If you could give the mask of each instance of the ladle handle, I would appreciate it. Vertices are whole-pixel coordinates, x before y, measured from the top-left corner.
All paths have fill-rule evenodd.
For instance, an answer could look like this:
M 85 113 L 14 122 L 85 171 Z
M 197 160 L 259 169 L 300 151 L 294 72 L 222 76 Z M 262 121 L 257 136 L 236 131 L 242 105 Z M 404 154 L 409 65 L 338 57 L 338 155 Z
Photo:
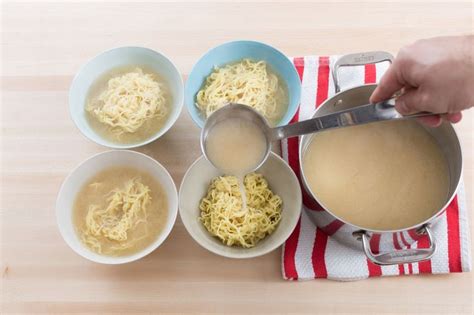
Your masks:
M 395 98 L 393 98 L 374 104 L 369 104 L 356 107 L 346 110 L 310 119 L 292 124 L 271 129 L 271 140 L 277 140 L 312 133 L 324 130 L 382 121 L 404 119 L 408 119 L 426 116 L 435 116 L 436 114 L 425 112 L 421 112 L 410 115 L 401 115 L 395 108 Z

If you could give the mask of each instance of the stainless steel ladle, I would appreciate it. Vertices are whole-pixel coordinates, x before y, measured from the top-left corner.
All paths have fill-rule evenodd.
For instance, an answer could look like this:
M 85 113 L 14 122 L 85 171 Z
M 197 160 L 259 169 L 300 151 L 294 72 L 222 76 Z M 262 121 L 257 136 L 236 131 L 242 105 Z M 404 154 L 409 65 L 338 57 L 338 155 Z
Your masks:
M 395 110 L 395 98 L 392 98 L 375 104 L 367 104 L 338 112 L 275 128 L 271 128 L 264 117 L 252 108 L 246 105 L 232 103 L 222 107 L 213 113 L 207 120 L 201 132 L 201 148 L 205 157 L 215 166 L 211 158 L 207 155 L 206 144 L 208 136 L 212 131 L 214 126 L 229 119 L 241 119 L 255 123 L 263 132 L 267 140 L 267 144 L 266 153 L 258 165 L 255 165 L 254 170 L 260 167 L 265 161 L 271 149 L 271 144 L 273 141 L 331 129 L 391 120 L 410 119 L 418 117 L 431 116 L 437 115 L 429 112 L 421 112 L 410 115 L 402 115 Z

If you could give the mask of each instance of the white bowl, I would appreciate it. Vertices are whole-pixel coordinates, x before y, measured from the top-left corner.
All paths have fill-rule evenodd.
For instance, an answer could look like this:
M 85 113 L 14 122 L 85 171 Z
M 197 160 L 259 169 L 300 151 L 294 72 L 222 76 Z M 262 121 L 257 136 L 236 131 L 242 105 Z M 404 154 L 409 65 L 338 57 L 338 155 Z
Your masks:
M 267 160 L 257 172 L 261 173 L 268 180 L 271 190 L 282 198 L 283 202 L 281 221 L 273 233 L 262 240 L 253 248 L 230 247 L 225 245 L 218 239 L 209 233 L 198 219 L 200 215 L 199 204 L 202 198 L 206 195 L 209 184 L 214 177 L 222 175 L 222 173 L 215 168 L 202 156 L 195 161 L 190 167 L 183 178 L 179 193 L 179 210 L 181 218 L 185 227 L 194 240 L 203 247 L 212 252 L 219 255 L 231 258 L 249 258 L 263 255 L 275 249 L 284 243 L 294 229 L 300 216 L 302 201 L 302 196 L 300 186 L 297 178 L 292 170 L 280 157 L 271 152 Z
M 161 54 L 148 48 L 138 47 L 119 47 L 107 51 L 100 54 L 93 58 L 82 67 L 76 75 L 71 85 L 69 93 L 69 106 L 72 119 L 81 132 L 89 139 L 101 145 L 118 149 L 124 149 L 138 147 L 150 143 L 158 138 L 171 128 L 178 118 L 183 106 L 184 91 L 182 78 L 176 67 L 168 58 Z M 93 83 L 104 74 L 116 68 L 131 66 L 136 66 L 134 65 L 148 68 L 159 74 L 166 82 L 170 90 L 172 96 L 172 100 L 171 112 L 162 128 L 157 133 L 145 140 L 140 142 L 128 144 L 121 144 L 110 141 L 97 134 L 89 124 L 86 118 L 85 106 L 89 90 Z
M 97 154 L 86 160 L 73 170 L 65 180 L 62 185 L 59 191 L 56 203 L 56 214 L 59 230 L 66 243 L 78 254 L 85 258 L 98 263 L 109 264 L 121 264 L 131 262 L 140 259 L 153 251 L 162 244 L 171 231 L 175 222 L 177 214 L 178 198 L 176 187 L 170 175 L 164 167 L 156 161 L 146 155 L 137 152 L 125 150 L 121 151 L 115 150 Z M 161 184 L 168 198 L 168 212 L 167 221 L 163 230 L 155 241 L 147 247 L 141 251 L 132 255 L 116 257 L 106 256 L 95 253 L 82 244 L 76 232 L 73 222 L 73 207 L 76 196 L 84 184 L 100 171 L 115 166 L 123 166 L 132 167 L 148 173 L 157 181 Z

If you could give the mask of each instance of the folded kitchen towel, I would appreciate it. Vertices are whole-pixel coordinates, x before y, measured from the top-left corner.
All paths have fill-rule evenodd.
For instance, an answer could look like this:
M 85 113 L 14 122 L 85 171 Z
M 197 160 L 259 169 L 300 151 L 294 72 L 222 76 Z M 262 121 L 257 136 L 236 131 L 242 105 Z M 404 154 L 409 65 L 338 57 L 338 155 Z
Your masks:
M 314 225 L 307 213 L 310 202 L 308 194 L 304 192 L 302 215 L 294 231 L 284 245 L 282 256 L 282 270 L 284 278 L 290 280 L 305 280 L 321 278 L 343 281 L 359 280 L 371 277 L 427 273 L 435 274 L 455 272 L 465 272 L 471 270 L 470 243 L 468 217 L 464 193 L 462 184 L 457 195 L 432 230 L 437 246 L 437 251 L 430 261 L 391 266 L 377 266 L 369 261 L 363 252 L 346 246 L 336 241 Z M 335 93 L 334 85 L 331 70 L 338 56 L 308 56 L 292 58 L 302 83 L 301 103 L 298 111 L 293 118 L 292 122 L 309 119 L 312 115 L 317 106 Z M 390 64 L 386 63 L 372 64 L 362 66 L 341 68 L 338 73 L 340 84 L 343 90 L 348 88 L 366 83 L 374 83 L 378 81 Z M 281 149 L 282 155 L 299 177 L 298 137 L 281 141 Z M 394 239 L 395 246 L 403 247 L 409 243 L 410 234 L 406 233 L 400 233 Z M 428 239 L 424 236 L 410 246 L 413 248 L 424 248 L 428 246 Z

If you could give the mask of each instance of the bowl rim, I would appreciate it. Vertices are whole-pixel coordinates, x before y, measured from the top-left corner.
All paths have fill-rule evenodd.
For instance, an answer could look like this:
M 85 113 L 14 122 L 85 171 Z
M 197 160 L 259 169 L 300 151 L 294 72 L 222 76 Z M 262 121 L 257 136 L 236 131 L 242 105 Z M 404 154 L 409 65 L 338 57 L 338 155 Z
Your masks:
M 106 265 L 115 265 L 124 264 L 136 261 L 150 254 L 163 244 L 168 237 L 175 225 L 178 213 L 179 199 L 177 188 L 172 177 L 163 165 L 151 157 L 145 154 L 131 150 L 107 150 L 93 155 L 84 160 L 74 167 L 64 179 L 61 184 L 56 198 L 55 207 L 56 224 L 62 238 L 72 251 L 78 255 L 90 261 Z M 68 234 L 59 220 L 59 213 L 66 210 L 59 207 L 59 201 L 67 183 L 69 182 L 74 173 L 75 173 L 84 165 L 96 159 L 100 156 L 107 155 L 112 153 L 123 154 L 130 154 L 135 156 L 138 158 L 145 158 L 154 163 L 163 175 L 169 179 L 173 185 L 171 185 L 171 189 L 176 200 L 176 206 L 172 208 L 168 202 L 168 212 L 169 218 L 166 220 L 169 222 L 158 236 L 156 240 L 147 247 L 137 253 L 127 256 L 117 256 L 117 257 L 98 254 L 93 252 L 85 246 L 83 252 L 79 251 L 76 246 L 73 245 Z M 99 255 L 100 259 L 97 259 L 87 254 Z M 169 195 L 167 199 L 171 199 Z M 71 213 L 72 215 L 73 210 L 72 208 Z
M 212 52 L 217 49 L 227 45 L 237 43 L 252 44 L 256 44 L 264 47 L 272 51 L 278 55 L 287 59 L 291 66 L 293 74 L 297 79 L 298 84 L 297 99 L 295 108 L 292 110 L 287 110 L 286 114 L 290 114 L 288 121 L 282 119 L 275 127 L 287 125 L 291 120 L 296 113 L 299 107 L 301 100 L 301 92 L 302 88 L 298 73 L 295 67 L 290 58 L 278 49 L 266 43 L 255 40 L 245 39 L 240 39 L 238 40 L 232 40 L 224 42 L 216 46 L 214 46 L 208 49 L 195 61 L 189 74 L 187 77 L 186 82 L 184 89 L 184 102 L 186 106 L 188 113 L 191 117 L 193 121 L 198 127 L 202 129 L 205 123 L 205 119 L 199 116 L 192 113 L 191 108 L 194 108 L 195 104 L 188 104 L 186 101 L 186 95 L 191 92 L 188 92 L 188 79 L 192 76 L 197 65 L 201 61 Z M 193 93 L 193 101 L 195 98 L 196 93 Z
M 119 46 L 101 52 L 90 58 L 79 67 L 73 78 L 69 87 L 68 96 L 69 115 L 76 127 L 84 137 L 92 141 L 97 144 L 113 149 L 131 149 L 141 147 L 153 142 L 162 136 L 173 127 L 180 116 L 184 105 L 185 87 L 183 77 L 175 63 L 166 55 L 150 48 L 139 46 Z M 91 137 L 85 133 L 76 120 L 76 116 L 72 112 L 72 92 L 80 78 L 84 70 L 91 62 L 104 55 L 116 51 L 125 49 L 140 50 L 150 51 L 149 52 L 169 62 L 178 75 L 179 79 L 178 82 L 181 92 L 178 97 L 182 100 L 176 103 L 177 107 L 176 117 L 169 120 L 168 126 L 161 129 L 152 136 L 140 142 L 127 144 L 123 144 L 108 142 L 104 141 L 104 138 L 94 131 L 93 133 L 96 137 Z
M 183 177 L 180 185 L 178 197 L 178 211 L 182 222 L 186 230 L 193 240 L 203 248 L 219 256 L 236 259 L 246 259 L 258 257 L 268 254 L 284 244 L 291 235 L 297 225 L 302 213 L 302 191 L 295 173 L 282 157 L 272 151 L 267 159 L 274 158 L 285 165 L 295 182 L 299 184 L 295 185 L 297 192 L 297 199 L 295 204 L 298 204 L 299 209 L 295 213 L 294 218 L 289 223 L 292 228 L 289 228 L 287 233 L 283 234 L 281 238 L 283 240 L 277 242 L 273 245 L 262 251 L 243 255 L 239 254 L 239 255 L 227 252 L 222 252 L 213 248 L 209 248 L 206 244 L 196 237 L 193 231 L 185 220 L 183 220 L 183 214 L 184 210 L 181 206 L 181 200 L 183 195 L 182 190 L 185 182 L 189 175 L 190 170 L 198 163 L 202 160 L 206 160 L 204 156 L 202 155 L 195 160 L 189 167 Z M 242 252 L 245 253 L 246 248 L 242 248 Z

